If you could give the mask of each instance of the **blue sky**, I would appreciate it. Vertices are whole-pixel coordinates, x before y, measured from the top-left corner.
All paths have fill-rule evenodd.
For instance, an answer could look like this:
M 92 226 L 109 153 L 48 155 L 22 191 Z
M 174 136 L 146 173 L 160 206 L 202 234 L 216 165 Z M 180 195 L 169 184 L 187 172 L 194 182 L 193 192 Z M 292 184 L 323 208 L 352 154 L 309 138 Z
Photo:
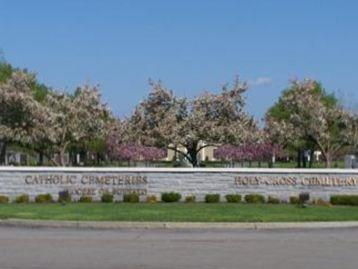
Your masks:
M 298 1 L 278 0 L 235 0 L 176 0 L 136 0 L 105 0 L 75 0 L 47 1 L 43 0 L 19 1 L 0 0 L 0 46 L 9 62 L 16 66 L 26 67 L 37 72 L 40 80 L 56 88 L 71 91 L 78 85 L 85 83 L 100 84 L 104 98 L 111 106 L 117 116 L 130 115 L 135 105 L 149 92 L 148 79 L 160 79 L 179 96 L 194 96 L 205 90 L 217 92 L 224 83 L 233 81 L 236 75 L 250 82 L 251 86 L 248 95 L 248 110 L 260 119 L 268 107 L 272 105 L 286 86 L 290 78 L 313 78 L 321 81 L 327 89 L 334 90 L 349 104 L 357 103 L 358 69 L 358 0 L 302 0 Z

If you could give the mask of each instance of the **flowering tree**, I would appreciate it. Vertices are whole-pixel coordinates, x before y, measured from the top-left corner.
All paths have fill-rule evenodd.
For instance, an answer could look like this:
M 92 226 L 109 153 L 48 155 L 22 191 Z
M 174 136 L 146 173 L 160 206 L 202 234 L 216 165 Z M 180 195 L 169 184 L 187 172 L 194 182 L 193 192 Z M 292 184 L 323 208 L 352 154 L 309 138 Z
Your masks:
M 338 103 L 337 99 L 332 95 L 327 94 L 320 84 L 312 80 L 305 80 L 303 81 L 293 81 L 291 87 L 285 91 L 276 105 L 267 112 L 266 119 L 267 129 L 270 134 L 273 141 L 279 141 L 283 144 L 288 145 L 296 145 L 312 143 L 315 147 L 321 151 L 325 159 L 327 168 L 331 166 L 333 156 L 343 147 L 352 143 L 352 118 Z
M 159 160 L 165 158 L 167 152 L 163 149 L 158 148 L 154 147 L 135 145 L 125 144 L 124 145 L 110 146 L 108 150 L 109 155 L 112 160 L 133 161 L 152 161 Z
M 162 159 L 166 157 L 166 150 L 162 148 L 141 145 L 135 144 L 127 144 L 128 141 L 124 134 L 125 128 L 126 123 L 119 120 L 113 124 L 109 133 L 106 140 L 107 151 L 109 156 L 111 160 L 128 161 L 152 161 Z
M 350 132 L 349 130 L 350 136 L 350 137 L 352 149 L 357 155 L 358 151 L 358 111 L 356 112 L 354 112 L 351 116 L 351 123 L 349 126 Z
M 240 162 L 244 161 L 248 161 L 250 162 L 255 161 L 262 162 L 266 161 L 271 162 L 273 156 L 282 156 L 282 148 L 277 145 L 273 145 L 269 143 L 257 143 L 255 144 L 247 144 L 239 146 L 228 145 L 224 145 L 218 148 L 214 152 L 214 157 L 217 159 L 226 160 L 231 162 L 236 161 Z
M 54 145 L 53 147 L 56 153 L 60 156 L 60 160 L 53 159 L 54 162 L 59 165 L 65 165 L 65 155 L 71 143 L 78 143 L 95 138 L 100 136 L 104 136 L 107 130 L 106 126 L 111 114 L 107 105 L 102 103 L 99 88 L 86 85 L 77 89 L 74 95 L 70 95 L 65 93 L 61 93 L 52 91 L 47 96 L 46 102 L 48 107 L 51 108 L 51 125 L 48 126 L 47 132 L 47 136 L 53 137 Z
M 174 96 L 173 92 L 163 87 L 161 83 L 152 83 L 153 90 L 148 97 L 137 106 L 135 112 L 129 120 L 128 128 L 134 141 L 139 144 L 171 149 L 182 155 L 194 166 L 198 166 L 197 156 L 201 149 L 219 143 L 229 143 L 237 145 L 257 139 L 257 126 L 253 118 L 248 115 L 244 112 L 245 101 L 243 95 L 247 88 L 245 83 L 241 83 L 238 78 L 230 89 L 226 85 L 219 94 L 215 94 L 206 92 L 191 100 Z M 201 147 L 199 144 L 200 140 L 205 142 Z M 186 150 L 178 149 L 180 147 Z
M 9 143 L 16 143 L 24 145 L 33 145 L 44 138 L 45 134 L 44 130 L 45 130 L 49 122 L 49 109 L 44 106 L 39 102 L 35 98 L 33 87 L 36 84 L 35 75 L 22 71 L 15 71 L 10 74 L 10 77 L 0 84 L 0 144 L 1 148 L 0 153 L 0 163 L 4 163 L 5 159 L 6 145 Z

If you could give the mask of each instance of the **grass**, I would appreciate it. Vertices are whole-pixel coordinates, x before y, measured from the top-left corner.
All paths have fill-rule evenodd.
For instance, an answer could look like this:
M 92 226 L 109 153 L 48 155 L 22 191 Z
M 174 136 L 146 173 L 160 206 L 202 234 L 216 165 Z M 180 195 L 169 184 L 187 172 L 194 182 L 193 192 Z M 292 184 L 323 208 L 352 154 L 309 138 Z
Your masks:
M 304 209 L 291 205 L 277 205 L 229 204 L 225 203 L 215 204 L 196 203 L 190 204 L 181 203 L 169 204 L 146 204 L 142 203 L 136 204 L 119 203 L 115 204 L 104 204 L 100 203 L 84 204 L 79 204 L 74 203 L 65 205 L 57 204 L 0 204 L 0 219 L 10 218 L 29 219 L 52 220 L 70 220 L 93 221 L 140 221 L 193 222 L 295 222 L 318 221 L 347 221 L 358 220 L 358 207 L 328 207 L 310 206 Z

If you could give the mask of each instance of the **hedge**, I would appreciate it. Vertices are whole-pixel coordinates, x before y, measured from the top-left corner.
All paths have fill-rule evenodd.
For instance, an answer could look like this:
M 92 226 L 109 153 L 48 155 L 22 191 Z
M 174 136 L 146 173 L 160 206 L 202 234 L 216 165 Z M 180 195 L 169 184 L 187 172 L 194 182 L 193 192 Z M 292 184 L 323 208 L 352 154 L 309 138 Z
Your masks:
M 263 195 L 259 194 L 247 194 L 249 195 L 245 195 L 245 199 L 246 203 L 265 203 L 265 197 Z
M 240 203 L 241 201 L 241 195 L 237 194 L 229 194 L 225 196 L 227 202 L 230 203 Z
M 205 196 L 205 202 L 208 203 L 216 203 L 220 202 L 220 194 L 208 194 L 206 195 Z
M 83 195 L 85 196 L 81 196 L 79 200 L 80 203 L 91 203 L 92 201 L 92 197 L 91 196 L 87 196 Z
M 35 202 L 38 203 L 51 203 L 53 202 L 52 195 L 50 194 L 40 194 L 35 197 Z
M 332 205 L 343 205 L 358 206 L 358 195 L 334 195 L 330 197 L 330 201 Z
M 9 201 L 9 197 L 8 197 L 4 195 L 0 195 L 0 204 L 3 203 L 8 203 Z
M 180 201 L 181 197 L 181 194 L 180 193 L 172 192 L 165 192 L 167 193 L 162 193 L 161 196 L 161 200 L 164 202 L 170 203 L 171 202 L 176 202 Z
M 136 193 L 130 193 L 128 194 L 124 194 L 123 198 L 123 202 L 132 203 L 138 203 L 140 200 L 139 195 Z
M 15 198 L 15 202 L 18 203 L 29 203 L 30 200 L 29 195 L 25 194 L 22 194 L 20 195 Z
M 112 203 L 114 198 L 113 195 L 114 194 L 108 193 L 103 193 L 101 197 L 101 201 L 104 203 Z

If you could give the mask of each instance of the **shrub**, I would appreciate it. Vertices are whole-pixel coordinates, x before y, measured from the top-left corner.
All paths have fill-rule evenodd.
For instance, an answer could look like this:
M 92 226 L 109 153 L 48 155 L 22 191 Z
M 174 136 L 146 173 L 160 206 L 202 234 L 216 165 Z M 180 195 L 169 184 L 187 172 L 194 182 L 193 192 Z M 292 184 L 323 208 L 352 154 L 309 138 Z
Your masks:
M 237 194 L 229 194 L 225 196 L 227 202 L 230 203 L 240 203 L 241 201 L 241 195 Z
M 185 197 L 185 202 L 188 203 L 194 203 L 196 200 L 196 196 L 194 195 L 190 195 Z
M 331 204 L 327 201 L 323 200 L 322 198 L 317 198 L 319 199 L 314 199 L 312 202 L 313 205 L 320 206 L 331 206 Z
M 30 200 L 29 195 L 25 194 L 22 194 L 20 195 L 15 198 L 15 202 L 18 203 L 29 203 Z
M 123 198 L 123 202 L 134 203 L 138 203 L 139 201 L 139 195 L 136 193 L 130 193 L 128 194 L 124 194 Z
M 63 190 L 65 191 L 60 191 L 59 194 L 58 198 L 58 202 L 63 203 L 70 203 L 72 199 L 71 196 L 71 195 L 68 190 Z
M 295 205 L 299 204 L 299 198 L 296 196 L 290 196 L 289 199 L 290 204 L 294 204 Z
M 101 197 L 101 201 L 104 203 L 112 203 L 114 198 L 113 194 L 109 193 L 103 193 Z
M 9 201 L 9 197 L 2 195 L 0 195 L 0 204 L 4 203 L 8 203 Z
M 220 194 L 208 194 L 206 195 L 205 196 L 205 202 L 208 203 L 216 203 L 220 202 Z
M 265 197 L 263 195 L 257 194 L 247 194 L 249 195 L 245 195 L 245 199 L 246 203 L 265 203 Z
M 280 199 L 276 197 L 270 196 L 268 196 L 268 198 L 267 203 L 272 204 L 280 204 Z
M 80 203 L 91 203 L 92 201 L 92 197 L 90 196 L 81 196 L 79 200 Z
M 176 202 L 180 201 L 181 197 L 181 194 L 174 192 L 170 192 L 166 193 L 162 193 L 161 198 L 162 201 L 165 202 Z
M 154 195 L 149 195 L 151 196 L 147 196 L 146 201 L 148 203 L 157 203 L 157 197 Z
M 358 206 L 358 195 L 334 195 L 330 197 L 330 201 L 332 205 L 343 205 Z
M 38 203 L 51 203 L 53 200 L 51 194 L 40 194 L 35 197 L 35 202 Z

